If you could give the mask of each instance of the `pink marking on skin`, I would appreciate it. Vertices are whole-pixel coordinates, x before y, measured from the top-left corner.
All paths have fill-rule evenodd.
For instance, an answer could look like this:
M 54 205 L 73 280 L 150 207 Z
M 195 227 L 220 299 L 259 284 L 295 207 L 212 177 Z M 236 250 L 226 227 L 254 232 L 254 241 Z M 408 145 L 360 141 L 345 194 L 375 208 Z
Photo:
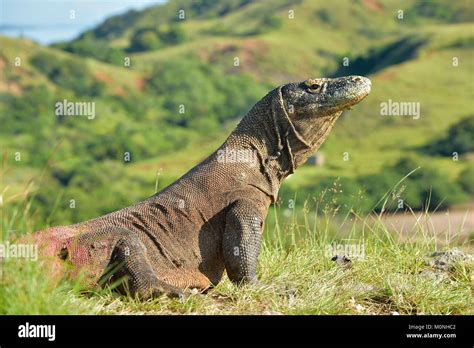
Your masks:
M 76 246 L 73 251 L 70 255 L 70 260 L 72 264 L 79 267 L 84 266 L 90 264 L 90 257 L 88 248 L 83 246 Z

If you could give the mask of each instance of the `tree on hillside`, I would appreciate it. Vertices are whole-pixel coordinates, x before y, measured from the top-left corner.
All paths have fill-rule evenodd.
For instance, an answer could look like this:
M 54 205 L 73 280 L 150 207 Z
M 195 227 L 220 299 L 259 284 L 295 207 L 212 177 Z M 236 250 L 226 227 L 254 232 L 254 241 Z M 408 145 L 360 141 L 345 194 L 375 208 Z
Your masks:
M 145 28 L 139 30 L 135 32 L 131 40 L 130 47 L 129 45 L 128 51 L 133 52 L 149 51 L 158 49 L 163 45 L 157 33 L 154 29 Z
M 474 115 L 464 119 L 450 127 L 447 136 L 421 149 L 431 154 L 437 154 L 447 156 L 452 156 L 453 153 L 462 154 L 474 152 Z
M 128 51 L 133 52 L 152 51 L 168 45 L 173 45 L 178 44 L 184 41 L 186 36 L 184 31 L 179 24 L 174 24 L 170 25 L 163 25 L 157 28 L 148 27 L 139 29 L 133 34 Z

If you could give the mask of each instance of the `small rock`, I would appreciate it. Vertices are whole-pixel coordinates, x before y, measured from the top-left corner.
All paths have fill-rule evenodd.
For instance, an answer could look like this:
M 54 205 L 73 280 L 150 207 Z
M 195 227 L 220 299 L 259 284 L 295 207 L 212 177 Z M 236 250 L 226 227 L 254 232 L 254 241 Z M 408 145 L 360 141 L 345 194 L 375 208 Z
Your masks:
M 465 262 L 467 263 L 472 261 L 472 256 L 463 252 L 456 248 L 452 249 L 444 252 L 435 252 L 429 255 L 429 259 L 427 260 L 427 264 L 434 269 L 438 271 L 447 272 L 453 272 L 455 264 Z
M 365 311 L 365 307 L 358 303 L 356 303 L 356 301 L 354 297 L 351 297 L 350 301 L 349 299 L 349 304 L 354 307 L 355 310 L 360 313 Z
M 353 291 L 357 293 L 362 294 L 374 293 L 380 291 L 380 289 L 374 285 L 360 282 L 353 284 L 349 284 L 349 285 Z
M 352 266 L 352 262 L 349 258 L 344 255 L 336 255 L 332 257 L 331 260 L 332 261 L 336 262 L 337 265 L 343 268 L 349 268 Z
M 193 289 L 190 289 L 190 293 L 193 295 L 196 295 L 200 293 L 199 289 L 195 288 L 191 288 Z
M 295 297 L 294 293 L 289 293 L 288 296 L 288 306 L 291 307 L 294 305 L 295 301 Z
M 449 280 L 449 275 L 439 270 L 429 269 L 425 269 L 427 270 L 423 270 L 420 274 L 420 276 L 428 279 L 440 281 L 444 281 Z

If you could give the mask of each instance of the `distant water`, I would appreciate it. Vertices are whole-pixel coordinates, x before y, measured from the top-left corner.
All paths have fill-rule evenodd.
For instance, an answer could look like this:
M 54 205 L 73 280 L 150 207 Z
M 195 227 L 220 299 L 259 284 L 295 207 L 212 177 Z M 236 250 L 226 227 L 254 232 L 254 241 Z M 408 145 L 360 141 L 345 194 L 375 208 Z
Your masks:
M 165 2 L 164 0 L 43 0 L 0 0 L 0 35 L 18 38 L 23 37 L 32 39 L 42 44 L 47 44 L 74 39 L 83 32 L 96 26 L 111 16 L 127 12 L 132 9 L 138 10 Z M 71 19 L 71 10 L 74 14 Z
M 62 41 L 66 41 L 74 39 L 81 33 L 94 27 L 94 25 L 85 26 L 87 25 L 76 24 L 78 25 L 48 25 L 44 26 L 40 25 L 36 26 L 18 26 L 0 27 L 0 34 L 6 36 L 17 38 L 29 38 L 41 44 L 48 44 Z

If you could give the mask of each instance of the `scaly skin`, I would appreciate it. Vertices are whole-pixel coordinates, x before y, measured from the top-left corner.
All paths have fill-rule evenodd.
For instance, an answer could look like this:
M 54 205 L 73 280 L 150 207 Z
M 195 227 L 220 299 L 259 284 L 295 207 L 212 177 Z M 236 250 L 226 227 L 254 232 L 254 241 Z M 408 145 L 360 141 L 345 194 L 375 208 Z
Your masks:
M 310 79 L 303 82 L 284 85 L 273 90 L 252 108 L 220 148 L 174 183 L 151 197 L 133 206 L 75 225 L 50 228 L 36 233 L 31 237 L 40 245 L 41 255 L 52 260 L 52 269 L 59 273 L 66 272 L 76 278 L 80 271 L 87 286 L 94 286 L 106 277 L 126 279 L 119 290 L 146 299 L 164 294 L 177 295 L 190 288 L 204 290 L 220 281 L 225 270 L 234 283 L 255 282 L 257 264 L 264 221 L 270 204 L 275 201 L 282 181 L 313 154 L 324 141 L 341 113 L 367 96 L 370 91 L 370 81 L 364 77 L 351 76 L 334 79 Z

